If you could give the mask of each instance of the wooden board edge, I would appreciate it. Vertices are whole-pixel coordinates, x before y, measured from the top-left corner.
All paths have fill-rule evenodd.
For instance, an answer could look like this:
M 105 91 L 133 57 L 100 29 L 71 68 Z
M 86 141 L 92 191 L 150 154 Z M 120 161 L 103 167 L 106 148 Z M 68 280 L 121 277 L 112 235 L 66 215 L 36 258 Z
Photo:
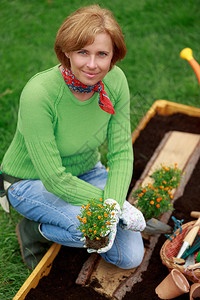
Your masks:
M 180 113 L 195 117 L 200 117 L 200 108 L 190 106 L 170 101 L 164 100 L 156 100 L 141 120 L 138 125 L 132 133 L 131 138 L 132 136 L 132 142 L 134 145 L 135 140 L 139 137 L 140 133 L 140 131 L 144 129 L 147 125 L 150 120 L 154 117 L 156 113 L 165 116 L 171 115 L 176 113 Z
M 61 247 L 61 245 L 54 243 L 49 249 L 44 256 L 30 275 L 24 283 L 20 289 L 14 297 L 13 300 L 24 300 L 31 288 L 35 288 L 38 284 L 41 278 L 48 275 L 51 269 L 53 260 L 57 255 Z

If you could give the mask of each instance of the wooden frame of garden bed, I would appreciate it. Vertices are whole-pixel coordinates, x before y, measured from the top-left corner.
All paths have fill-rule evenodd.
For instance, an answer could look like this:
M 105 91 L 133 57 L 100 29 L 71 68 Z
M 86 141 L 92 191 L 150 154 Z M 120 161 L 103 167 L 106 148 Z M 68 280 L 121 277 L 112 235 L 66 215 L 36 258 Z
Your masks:
M 134 144 L 135 141 L 140 134 L 141 130 L 143 130 L 151 119 L 155 116 L 156 113 L 165 116 L 171 115 L 176 113 L 180 113 L 188 115 L 194 117 L 200 117 L 200 108 L 191 107 L 191 106 L 184 105 L 169 101 L 163 100 L 156 100 L 146 114 L 142 119 L 132 134 L 132 143 Z M 14 297 L 13 300 L 23 300 L 29 292 L 31 288 L 36 288 L 41 278 L 48 275 L 51 269 L 54 259 L 60 251 L 61 245 L 54 243 L 50 248 L 42 259 L 24 283 L 20 289 Z M 150 260 L 150 258 L 153 250 L 158 240 L 159 236 L 154 236 L 150 241 L 149 248 L 145 255 L 146 257 L 145 263 L 141 267 L 143 271 L 147 269 L 148 263 L 148 256 Z M 115 295 L 116 299 L 120 299 L 124 294 L 127 290 L 127 286 L 132 287 L 134 283 L 134 278 L 127 279 L 125 288 L 121 287 L 116 291 Z M 165 213 L 161 221 L 167 223 L 171 213 Z M 133 277 L 138 277 L 137 276 L 137 270 Z

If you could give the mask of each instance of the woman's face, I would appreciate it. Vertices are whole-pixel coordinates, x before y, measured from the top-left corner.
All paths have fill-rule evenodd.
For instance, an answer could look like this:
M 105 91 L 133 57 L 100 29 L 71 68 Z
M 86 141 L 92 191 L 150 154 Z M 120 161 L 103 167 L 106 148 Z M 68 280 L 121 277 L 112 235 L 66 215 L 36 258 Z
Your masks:
M 95 84 L 99 81 L 103 79 L 110 69 L 111 62 L 113 55 L 113 47 L 111 38 L 106 32 L 97 34 L 93 43 L 89 45 L 85 45 L 82 49 L 75 51 L 70 52 L 64 54 L 70 59 L 71 69 L 77 79 L 78 78 L 83 84 L 91 86 Z

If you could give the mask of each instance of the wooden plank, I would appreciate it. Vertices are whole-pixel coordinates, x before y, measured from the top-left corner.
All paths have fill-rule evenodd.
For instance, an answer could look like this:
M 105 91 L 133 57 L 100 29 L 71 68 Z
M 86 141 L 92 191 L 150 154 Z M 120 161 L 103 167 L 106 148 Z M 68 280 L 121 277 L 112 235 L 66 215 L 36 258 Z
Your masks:
M 114 265 L 106 262 L 105 260 L 101 258 L 98 263 L 90 278 L 89 284 L 86 286 L 92 285 L 97 292 L 101 294 L 106 296 L 108 298 L 112 298 L 113 294 L 114 293 L 116 289 L 124 279 L 129 277 L 133 272 L 135 272 L 136 268 L 132 269 L 126 270 L 121 269 Z
M 158 147 L 150 161 L 147 165 L 140 179 L 139 183 L 143 185 L 150 182 L 150 174 L 161 165 L 161 162 L 167 166 L 170 165 L 174 165 L 175 162 L 178 163 L 178 167 L 183 171 L 187 169 L 187 165 L 193 170 L 200 155 L 200 135 L 199 135 L 174 131 L 166 134 Z M 146 251 L 142 264 L 137 268 L 129 270 L 124 270 L 106 262 L 101 258 L 97 264 L 93 272 L 88 280 L 89 281 L 88 285 L 92 286 L 97 292 L 111 299 L 116 299 L 121 300 L 127 291 L 130 291 L 132 287 L 136 282 L 141 281 L 142 272 L 146 270 L 154 248 L 158 240 L 159 235 L 150 238 L 150 243 L 149 247 Z M 167 223 L 168 219 L 170 218 L 171 212 L 167 212 L 161 217 L 161 221 Z M 178 189 L 174 193 L 176 194 L 179 189 L 184 189 L 187 181 L 183 180 L 183 182 Z
M 54 243 L 47 252 L 28 278 L 24 283 L 18 292 L 13 299 L 14 300 L 24 300 L 26 296 L 29 292 L 31 288 L 35 288 L 38 284 L 41 278 L 48 275 L 51 269 L 53 260 L 57 255 L 60 249 L 61 245 Z
M 174 163 L 177 163 L 179 169 L 184 170 L 185 167 L 191 154 L 197 146 L 200 140 L 200 135 L 182 132 L 176 131 L 171 131 L 168 135 L 164 145 L 163 149 L 164 150 L 159 152 L 161 153 L 156 153 L 157 155 L 156 159 L 152 165 L 148 173 L 145 177 L 142 183 L 142 185 L 146 185 L 153 180 L 149 177 L 155 170 L 159 168 L 163 165 L 168 166 L 174 166 Z

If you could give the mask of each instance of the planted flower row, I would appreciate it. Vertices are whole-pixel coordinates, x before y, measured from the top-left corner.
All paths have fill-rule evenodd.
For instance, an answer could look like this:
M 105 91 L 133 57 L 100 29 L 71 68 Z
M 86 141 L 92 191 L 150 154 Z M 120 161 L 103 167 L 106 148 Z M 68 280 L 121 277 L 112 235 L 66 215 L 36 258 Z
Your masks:
M 178 187 L 180 183 L 181 177 L 181 170 L 177 168 L 177 164 L 175 163 L 174 167 L 169 167 L 163 166 L 159 169 L 153 172 L 151 176 L 155 182 L 149 184 L 144 187 L 140 186 L 137 190 L 133 191 L 133 197 L 135 200 L 135 204 L 138 209 L 142 212 L 147 220 L 153 218 L 157 218 L 163 213 L 169 210 L 172 210 L 173 208 L 171 201 L 173 198 L 173 194 L 172 190 Z

